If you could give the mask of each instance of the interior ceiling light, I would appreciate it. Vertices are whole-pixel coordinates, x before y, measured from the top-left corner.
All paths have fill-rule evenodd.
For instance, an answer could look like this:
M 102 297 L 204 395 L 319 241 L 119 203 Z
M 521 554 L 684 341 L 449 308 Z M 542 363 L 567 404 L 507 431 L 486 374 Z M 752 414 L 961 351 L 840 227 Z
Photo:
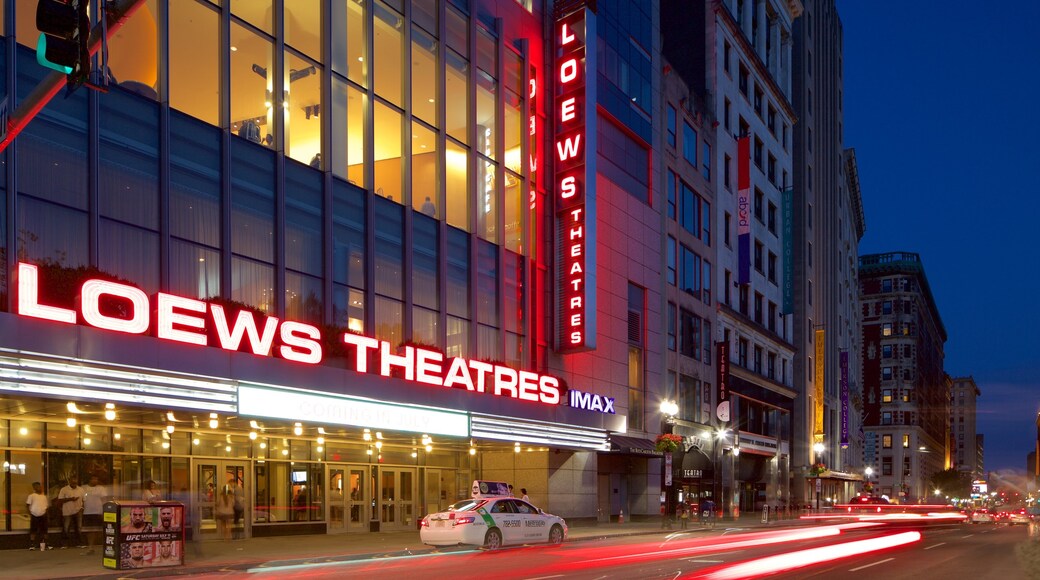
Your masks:
M 249 434 L 250 441 L 251 440 L 256 440 L 257 438 L 257 434 L 255 431 L 251 431 Z
M 302 424 L 298 422 L 296 423 L 295 423 L 293 431 L 296 436 L 298 436 L 302 435 L 303 429 L 301 425 Z
M 427 452 L 431 452 L 433 448 L 432 445 L 427 444 L 425 447 L 425 449 Z
M 75 427 L 77 423 L 77 419 L 73 416 L 69 416 L 66 420 L 66 425 L 71 428 Z
M 212 429 L 216 429 L 219 425 L 218 414 L 216 413 L 210 413 L 209 426 Z
M 175 426 L 172 424 L 168 424 L 166 427 L 166 432 L 170 434 L 174 433 L 175 431 Z
M 78 414 L 82 414 L 86 411 L 79 410 L 75 402 L 67 402 L 66 406 L 69 413 Z
M 107 403 L 105 407 L 104 415 L 106 420 L 111 421 L 116 420 L 116 414 L 115 407 L 113 403 Z

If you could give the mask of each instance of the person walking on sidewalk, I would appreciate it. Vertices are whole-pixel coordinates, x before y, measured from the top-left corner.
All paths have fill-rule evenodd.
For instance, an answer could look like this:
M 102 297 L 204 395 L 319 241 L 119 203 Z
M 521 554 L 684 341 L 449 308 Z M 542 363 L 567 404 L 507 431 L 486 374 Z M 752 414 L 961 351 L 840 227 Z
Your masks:
M 42 486 L 40 482 L 33 482 L 32 487 L 34 492 L 27 497 L 26 504 L 30 517 L 30 545 L 29 550 L 36 550 L 38 544 L 41 551 L 54 548 L 46 545 L 48 529 L 47 516 L 47 511 L 49 507 L 49 500 L 46 495 L 42 493 Z
M 61 507 L 63 517 L 62 538 L 62 550 L 72 545 L 82 548 L 87 548 L 82 537 L 82 530 L 85 492 L 79 485 L 78 477 L 73 475 L 68 478 L 68 484 L 59 491 L 58 499 Z M 74 526 L 75 532 L 74 542 L 71 535 L 71 531 Z
M 84 494 L 84 514 L 83 518 L 85 526 L 90 529 L 102 529 L 102 524 L 103 504 L 111 498 L 106 488 L 100 484 L 97 475 L 91 475 L 87 485 L 83 486 Z M 86 535 L 91 552 L 93 551 L 92 535 L 88 532 Z

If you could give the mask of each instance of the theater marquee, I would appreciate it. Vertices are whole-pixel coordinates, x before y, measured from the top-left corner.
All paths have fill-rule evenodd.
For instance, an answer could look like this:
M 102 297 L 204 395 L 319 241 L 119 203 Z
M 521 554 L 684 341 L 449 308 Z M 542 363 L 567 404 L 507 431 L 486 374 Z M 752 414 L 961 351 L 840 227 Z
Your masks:
M 596 349 L 595 262 L 596 233 L 595 170 L 596 142 L 595 50 L 587 50 L 587 41 L 595 39 L 595 15 L 584 1 L 558 3 L 554 27 L 555 80 L 554 114 L 554 182 L 557 261 L 556 284 L 557 316 L 557 350 L 564 353 Z

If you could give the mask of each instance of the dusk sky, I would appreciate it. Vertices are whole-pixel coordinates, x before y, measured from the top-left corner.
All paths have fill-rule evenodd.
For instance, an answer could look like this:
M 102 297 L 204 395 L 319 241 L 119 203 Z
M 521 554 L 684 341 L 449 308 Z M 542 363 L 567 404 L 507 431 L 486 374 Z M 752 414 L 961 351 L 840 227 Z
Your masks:
M 986 470 L 1025 469 L 1027 453 L 1033 449 L 1040 398 L 1040 314 L 1035 297 L 1040 287 L 1040 259 L 1037 254 L 1040 210 L 1040 109 L 1038 72 L 1040 1 L 1017 0 L 990 5 L 962 0 L 919 2 L 837 0 L 844 27 L 844 145 L 856 149 L 866 225 L 859 254 L 904 251 L 919 253 L 947 333 L 944 368 L 952 376 L 973 375 L 979 387 L 979 431 L 985 435 L 984 453 Z

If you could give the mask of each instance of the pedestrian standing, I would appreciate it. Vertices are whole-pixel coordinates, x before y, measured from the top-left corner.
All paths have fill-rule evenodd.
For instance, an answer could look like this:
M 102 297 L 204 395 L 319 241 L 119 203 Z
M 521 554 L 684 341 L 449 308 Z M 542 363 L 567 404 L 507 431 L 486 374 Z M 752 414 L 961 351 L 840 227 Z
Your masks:
M 680 529 L 687 529 L 689 516 L 689 511 L 685 503 L 680 503 L 678 510 L 678 515 L 680 522 Z
M 155 481 L 150 480 L 145 484 L 145 488 L 142 493 L 142 499 L 150 503 L 154 503 L 162 500 L 162 498 Z
M 99 484 L 98 476 L 92 475 L 89 480 L 87 485 L 83 486 L 84 494 L 84 514 L 83 521 L 87 529 L 102 528 L 102 524 L 103 504 L 110 499 L 110 495 L 105 487 Z M 92 537 L 90 533 L 86 533 L 88 544 L 92 548 Z
M 49 507 L 49 500 L 46 495 L 42 493 L 42 486 L 40 482 L 32 482 L 33 493 L 28 496 L 26 502 L 27 508 L 30 515 L 30 538 L 31 544 L 28 550 L 36 550 L 38 544 L 41 551 L 52 549 L 54 548 L 46 544 L 48 529 L 47 518 L 47 511 Z
M 521 488 L 522 497 L 521 499 L 526 502 L 530 503 L 530 499 L 527 492 L 526 488 Z
M 74 475 L 69 477 L 68 484 L 59 491 L 58 499 L 61 505 L 63 520 L 61 549 L 65 549 L 71 545 L 75 545 L 82 548 L 87 548 L 82 538 L 82 529 L 85 491 L 79 484 L 78 477 Z M 71 534 L 73 527 L 75 531 L 75 539 Z

